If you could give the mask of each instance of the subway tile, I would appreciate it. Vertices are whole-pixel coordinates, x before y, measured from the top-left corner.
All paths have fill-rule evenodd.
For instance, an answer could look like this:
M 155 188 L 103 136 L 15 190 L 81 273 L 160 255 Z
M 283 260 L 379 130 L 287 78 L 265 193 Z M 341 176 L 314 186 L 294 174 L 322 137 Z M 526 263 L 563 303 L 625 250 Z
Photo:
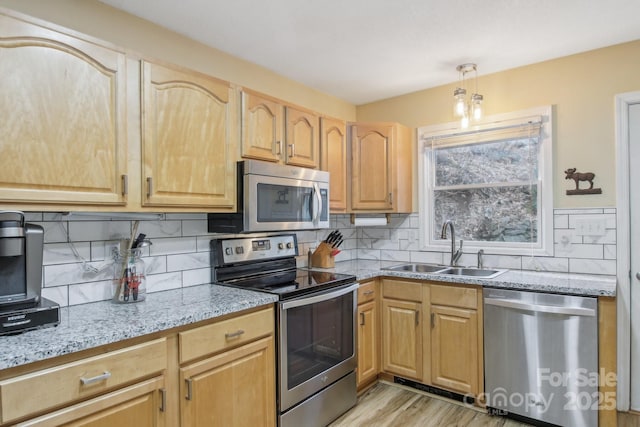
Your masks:
M 410 257 L 411 253 L 409 251 L 389 250 L 380 250 L 380 259 L 386 261 L 410 262 Z
M 50 300 L 58 304 L 62 307 L 69 306 L 68 286 L 55 286 L 55 287 L 42 288 L 41 296 Z
M 398 240 L 392 241 L 394 240 L 377 239 L 372 241 L 371 245 L 372 249 L 391 250 L 399 250 L 399 242 Z
M 42 226 L 44 231 L 44 243 L 53 243 L 68 242 L 67 234 L 67 222 L 44 222 L 42 223 L 38 223 L 38 225 Z
M 23 211 L 24 215 L 25 222 L 29 223 L 38 222 L 42 222 L 43 220 L 43 213 L 39 212 L 24 212 Z
M 150 239 L 172 237 L 182 237 L 182 221 L 141 221 L 137 232 L 146 234 L 146 237 Z
M 486 254 L 483 256 L 483 260 L 485 266 L 494 268 L 511 269 L 522 269 L 522 257 L 518 255 L 502 255 Z
M 581 215 L 584 214 L 600 214 L 604 213 L 602 208 L 585 208 L 581 209 L 555 209 L 553 214 Z
M 569 216 L 565 214 L 566 215 L 561 215 L 555 214 L 554 217 L 554 229 L 564 229 L 569 228 Z
M 178 272 L 165 273 L 163 274 L 147 275 L 146 285 L 147 289 L 147 293 L 157 292 L 172 289 L 176 289 L 181 287 L 182 281 L 182 273 L 178 271 Z
M 210 236 L 197 236 L 196 239 L 196 250 L 199 252 L 210 252 L 211 250 L 211 243 L 210 243 L 212 239 Z
M 206 268 L 187 270 L 183 271 L 182 276 L 182 287 L 192 286 L 211 283 L 211 268 Z
M 389 229 L 383 228 L 366 228 L 362 227 L 362 236 L 364 239 L 379 240 L 388 240 L 390 237 L 390 233 Z
M 167 256 L 155 256 L 153 257 L 143 257 L 142 259 L 145 264 L 145 269 L 146 275 L 165 273 L 167 272 Z
M 616 260 L 597 260 L 575 259 L 569 259 L 569 272 L 572 273 L 593 274 L 610 275 L 616 275 Z
M 444 254 L 441 252 L 412 251 L 411 251 L 410 254 L 410 262 L 430 263 L 439 264 L 444 264 Z M 448 263 L 448 257 L 447 260 Z
M 100 263 L 96 263 L 90 262 L 84 268 L 82 263 L 64 264 L 60 264 L 44 266 L 43 270 L 44 276 L 44 286 L 47 287 L 74 284 L 104 280 L 109 279 L 113 276 L 113 269 L 107 267 L 101 269 L 96 272 L 90 270 L 90 267 L 98 268 L 105 267 Z
M 130 237 L 131 233 L 131 226 L 129 221 L 80 221 L 78 222 L 69 222 L 69 236 L 71 241 L 84 241 L 107 240 L 116 240 Z
M 616 244 L 616 229 L 606 229 L 604 236 L 593 236 L 587 235 L 583 236 L 583 242 L 586 244 Z
M 560 257 L 576 258 L 591 259 L 602 259 L 604 256 L 604 252 L 603 245 L 574 244 L 567 248 L 561 247 L 559 244 L 554 245 L 555 253 L 554 251 L 555 256 Z
M 357 257 L 358 259 L 371 260 L 380 260 L 380 250 L 366 249 L 360 249 L 360 247 L 357 251 Z
M 152 243 L 149 247 L 149 252 L 151 256 L 164 255 L 187 253 L 192 252 L 196 252 L 197 248 L 196 239 L 195 237 L 178 237 L 174 238 L 158 238 L 150 240 Z
M 48 243 L 43 246 L 43 265 L 70 263 L 78 262 L 79 260 L 74 253 L 72 246 L 72 244 L 79 256 L 87 261 L 91 261 L 91 246 L 89 242 L 77 242 L 75 243 Z
M 180 221 L 182 222 L 182 236 L 197 236 L 208 235 L 212 237 L 217 233 L 208 233 L 208 227 L 206 218 L 204 219 L 193 219 Z
M 569 272 L 569 258 L 539 257 L 522 257 L 522 269 L 525 270 L 539 271 L 558 272 Z
M 69 305 L 75 305 L 111 299 L 113 295 L 115 286 L 113 280 L 106 280 L 97 282 L 69 285 Z
M 167 271 L 171 272 L 201 268 L 210 267 L 210 257 L 209 253 L 199 252 L 195 252 L 197 253 L 174 255 L 167 255 Z
M 605 245 L 604 246 L 604 259 L 615 260 L 617 259 L 617 246 L 614 244 L 607 244 Z

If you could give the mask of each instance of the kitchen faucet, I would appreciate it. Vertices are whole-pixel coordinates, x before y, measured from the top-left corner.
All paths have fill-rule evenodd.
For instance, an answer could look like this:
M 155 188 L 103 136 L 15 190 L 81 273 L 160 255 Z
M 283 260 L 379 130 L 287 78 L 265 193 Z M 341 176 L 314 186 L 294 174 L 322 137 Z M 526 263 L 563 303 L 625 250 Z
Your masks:
M 462 254 L 463 239 L 460 240 L 460 248 L 456 251 L 455 242 L 455 234 L 454 225 L 451 220 L 446 220 L 442 227 L 441 235 L 441 239 L 447 239 L 447 225 L 451 230 L 451 257 L 450 266 L 455 266 Z

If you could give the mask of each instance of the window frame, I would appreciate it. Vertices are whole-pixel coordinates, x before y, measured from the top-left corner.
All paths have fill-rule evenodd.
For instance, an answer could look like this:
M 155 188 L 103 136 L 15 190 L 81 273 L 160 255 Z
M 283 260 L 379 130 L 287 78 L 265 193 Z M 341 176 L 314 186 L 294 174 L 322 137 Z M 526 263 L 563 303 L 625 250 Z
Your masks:
M 416 130 L 418 169 L 418 190 L 420 250 L 446 252 L 450 250 L 451 241 L 434 238 L 435 226 L 431 220 L 433 209 L 433 181 L 431 147 L 430 140 L 435 137 L 463 136 L 468 134 L 470 138 L 481 133 L 497 132 L 498 129 L 511 126 L 524 125 L 531 120 L 541 121 L 540 129 L 538 175 L 538 241 L 533 243 L 474 241 L 465 241 L 462 253 L 474 253 L 481 249 L 490 254 L 509 255 L 553 256 L 553 171 L 552 167 L 553 139 L 553 118 L 551 105 L 486 117 L 481 123 L 461 132 L 458 122 L 420 127 Z

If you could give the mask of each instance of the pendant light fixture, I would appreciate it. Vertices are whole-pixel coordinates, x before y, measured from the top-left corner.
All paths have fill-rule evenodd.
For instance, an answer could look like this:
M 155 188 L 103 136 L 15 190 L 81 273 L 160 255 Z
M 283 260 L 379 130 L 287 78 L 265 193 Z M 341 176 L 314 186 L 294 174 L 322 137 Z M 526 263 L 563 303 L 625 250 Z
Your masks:
M 468 128 L 470 120 L 479 121 L 482 117 L 482 111 L 483 95 L 478 94 L 477 85 L 477 66 L 473 63 L 467 63 L 456 66 L 459 76 L 459 81 L 454 93 L 454 116 L 461 118 L 461 128 Z M 466 74 L 474 71 L 475 89 L 468 100 L 466 84 L 467 83 Z

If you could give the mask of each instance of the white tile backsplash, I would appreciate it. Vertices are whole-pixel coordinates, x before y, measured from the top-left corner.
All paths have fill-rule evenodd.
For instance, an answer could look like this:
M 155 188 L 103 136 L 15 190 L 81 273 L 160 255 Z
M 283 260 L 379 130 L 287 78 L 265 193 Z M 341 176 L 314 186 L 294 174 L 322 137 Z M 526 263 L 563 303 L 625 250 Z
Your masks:
M 64 306 L 111 298 L 113 270 L 112 250 L 121 238 L 129 238 L 134 221 L 65 217 L 59 214 L 31 212 L 26 215 L 29 221 L 42 225 L 45 230 L 43 296 Z M 586 209 L 559 209 L 554 212 L 554 230 L 555 256 L 539 257 L 490 254 L 490 250 L 485 250 L 484 263 L 486 267 L 562 272 L 615 275 L 616 263 L 616 248 L 615 209 L 590 208 Z M 210 240 L 217 235 L 207 232 L 206 214 L 166 214 L 163 219 L 152 221 L 140 221 L 138 232 L 147 234 L 153 244 L 142 251 L 147 275 L 147 292 L 154 292 L 183 286 L 190 286 L 210 282 Z M 418 214 L 402 215 L 394 213 L 388 226 L 356 227 L 350 222 L 350 214 L 331 215 L 331 230 L 297 232 L 299 251 L 298 266 L 307 266 L 307 249 L 314 250 L 332 229 L 339 229 L 345 239 L 336 258 L 337 262 L 356 259 L 379 260 L 387 265 L 404 262 L 418 262 L 448 264 L 450 257 L 448 245 L 441 251 L 419 251 L 420 237 Z M 576 218 L 604 221 L 606 228 L 602 236 L 578 235 L 575 230 Z M 461 259 L 460 265 L 476 266 L 476 253 L 465 253 Z M 69 242 L 76 248 L 76 255 Z

